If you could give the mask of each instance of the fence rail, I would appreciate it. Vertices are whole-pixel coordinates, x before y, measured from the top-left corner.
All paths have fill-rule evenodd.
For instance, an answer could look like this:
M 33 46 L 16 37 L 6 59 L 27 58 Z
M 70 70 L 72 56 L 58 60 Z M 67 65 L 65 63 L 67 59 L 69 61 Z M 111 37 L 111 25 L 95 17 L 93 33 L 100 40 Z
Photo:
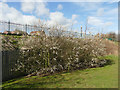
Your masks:
M 39 31 L 43 30 L 48 36 L 51 32 L 50 33 L 51 28 L 46 26 L 41 25 L 41 26 L 36 25 L 22 24 L 12 22 L 8 21 L 9 22 L 0 20 L 0 32 L 9 31 L 15 31 L 16 29 L 19 30 L 26 32 L 29 34 L 31 33 L 29 32 L 35 31 Z M 64 31 L 64 33 L 62 34 L 66 35 L 70 35 L 71 34 L 75 36 L 76 37 L 83 37 L 86 35 L 82 32 L 78 32 L 68 31 Z M 88 34 L 87 36 L 89 36 Z
M 8 31 L 14 31 L 16 29 L 27 32 L 28 33 L 30 33 L 32 31 L 39 31 L 43 28 L 46 29 L 46 27 L 42 27 L 34 25 L 25 24 L 21 24 L 8 21 L 9 22 L 4 21 L 0 21 L 0 28 L 1 26 L 0 30 L 1 32 Z

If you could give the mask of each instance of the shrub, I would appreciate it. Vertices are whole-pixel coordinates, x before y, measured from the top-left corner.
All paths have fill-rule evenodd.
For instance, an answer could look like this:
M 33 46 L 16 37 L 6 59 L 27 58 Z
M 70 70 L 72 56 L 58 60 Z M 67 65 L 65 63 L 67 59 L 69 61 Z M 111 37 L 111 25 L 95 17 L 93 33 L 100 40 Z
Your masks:
M 95 39 L 86 38 L 84 39 L 80 38 L 68 37 L 63 37 L 65 36 L 60 37 L 44 36 L 46 37 L 38 36 L 31 36 L 26 39 L 27 40 L 22 40 L 20 43 L 24 49 L 25 50 L 21 50 L 21 58 L 18 59 L 16 70 L 20 70 L 28 74 L 35 72 L 40 72 L 42 73 L 51 72 L 67 70 L 81 69 L 97 66 L 99 66 L 98 62 L 100 61 L 97 58 L 100 56 L 105 55 L 105 50 L 103 41 L 97 37 L 93 38 Z
M 3 35 L 1 36 L 2 38 L 1 37 L 2 43 L 2 50 L 4 51 L 8 51 L 6 50 L 10 51 L 8 50 L 14 50 L 19 49 L 19 45 L 18 44 L 19 38 L 15 38 L 12 36 L 6 35 L 8 36 Z

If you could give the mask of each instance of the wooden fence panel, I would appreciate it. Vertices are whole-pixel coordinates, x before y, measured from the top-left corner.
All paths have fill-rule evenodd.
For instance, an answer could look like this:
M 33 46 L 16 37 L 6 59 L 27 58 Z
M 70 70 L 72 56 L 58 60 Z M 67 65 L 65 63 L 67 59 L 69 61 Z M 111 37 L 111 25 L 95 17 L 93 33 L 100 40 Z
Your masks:
M 13 69 L 15 64 L 16 63 L 18 58 L 19 58 L 19 51 L 15 50 L 17 51 L 2 51 L 2 81 L 4 81 L 17 77 L 15 73 L 11 71 L 12 67 Z

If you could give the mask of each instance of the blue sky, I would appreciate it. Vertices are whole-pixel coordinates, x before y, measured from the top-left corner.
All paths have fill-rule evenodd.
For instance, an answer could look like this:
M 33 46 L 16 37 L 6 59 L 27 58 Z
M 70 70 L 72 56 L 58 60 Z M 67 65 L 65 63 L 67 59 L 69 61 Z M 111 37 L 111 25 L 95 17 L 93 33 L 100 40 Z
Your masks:
M 117 34 L 118 28 L 118 3 L 116 2 L 112 3 L 108 2 L 78 2 L 80 3 L 76 2 L 33 2 L 29 3 L 23 2 L 8 2 L 4 3 L 0 3 L 3 6 L 1 7 L 0 7 L 2 10 L 2 15 L 0 15 L 0 20 L 4 20 L 7 21 L 9 20 L 13 22 L 26 24 L 35 24 L 33 23 L 39 19 L 44 20 L 48 25 L 52 25 L 57 23 L 69 28 L 69 30 L 71 26 L 73 23 L 73 31 L 75 31 L 80 32 L 80 28 L 82 25 L 83 29 L 84 32 L 86 23 L 87 19 L 88 21 L 88 29 L 87 33 L 91 32 L 94 33 L 101 32 L 105 33 L 110 32 L 116 32 Z

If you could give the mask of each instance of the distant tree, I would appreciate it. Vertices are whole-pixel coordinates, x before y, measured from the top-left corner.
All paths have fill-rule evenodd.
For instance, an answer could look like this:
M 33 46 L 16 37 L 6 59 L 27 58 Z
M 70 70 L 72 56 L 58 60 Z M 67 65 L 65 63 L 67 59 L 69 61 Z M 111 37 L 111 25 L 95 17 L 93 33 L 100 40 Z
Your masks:
M 107 34 L 107 38 L 109 38 L 113 40 L 117 40 L 117 39 L 116 35 L 117 37 L 116 33 L 112 32 L 111 32 Z

